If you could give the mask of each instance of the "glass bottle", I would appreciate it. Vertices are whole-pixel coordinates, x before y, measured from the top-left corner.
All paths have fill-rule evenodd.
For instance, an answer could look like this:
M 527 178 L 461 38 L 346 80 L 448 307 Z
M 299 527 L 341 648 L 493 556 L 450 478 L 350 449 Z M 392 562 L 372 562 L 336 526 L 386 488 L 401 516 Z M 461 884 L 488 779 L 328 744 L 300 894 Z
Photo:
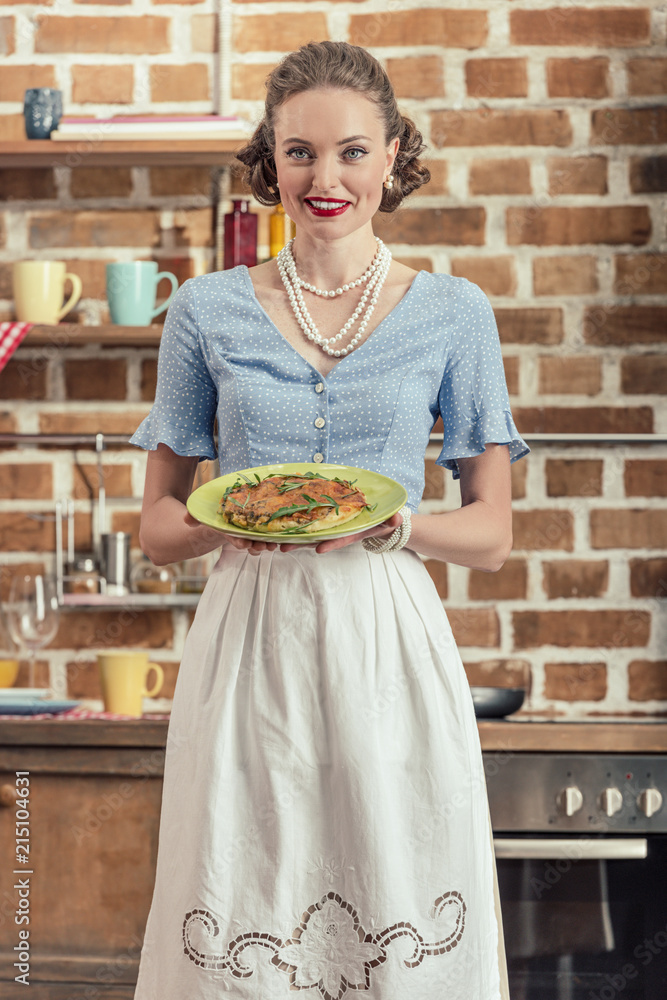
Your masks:
M 251 267 L 257 264 L 257 231 L 258 219 L 257 215 L 249 211 L 249 202 L 245 200 L 234 200 L 232 212 L 226 214 L 224 220 L 224 269 L 229 269 L 241 264 Z
M 285 213 L 282 203 L 278 203 L 275 207 L 269 218 L 270 232 L 270 257 L 275 258 L 285 245 L 295 234 L 296 229 L 295 224 Z
M 132 591 L 141 594 L 169 594 L 175 592 L 178 574 L 174 566 L 168 565 L 157 567 L 143 554 L 141 558 L 135 565 L 132 570 L 130 579 Z

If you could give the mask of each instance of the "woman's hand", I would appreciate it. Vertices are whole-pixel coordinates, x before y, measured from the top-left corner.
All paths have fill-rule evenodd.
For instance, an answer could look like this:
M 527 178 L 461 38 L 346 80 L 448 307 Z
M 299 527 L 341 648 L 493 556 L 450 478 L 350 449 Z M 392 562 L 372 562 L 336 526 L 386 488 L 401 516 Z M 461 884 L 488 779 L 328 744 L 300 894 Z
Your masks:
M 251 541 L 240 537 L 225 535 L 225 544 L 229 544 L 240 550 L 246 550 L 251 555 L 258 555 L 265 551 L 271 551 L 279 548 L 282 553 L 300 549 L 304 547 L 315 548 L 318 553 L 328 552 L 362 540 L 367 537 L 388 537 L 402 523 L 403 519 L 401 515 L 397 513 L 385 521 L 365 531 L 344 537 L 320 542 L 313 540 L 313 542 L 297 544 L 293 543 L 283 543 L 276 541 Z

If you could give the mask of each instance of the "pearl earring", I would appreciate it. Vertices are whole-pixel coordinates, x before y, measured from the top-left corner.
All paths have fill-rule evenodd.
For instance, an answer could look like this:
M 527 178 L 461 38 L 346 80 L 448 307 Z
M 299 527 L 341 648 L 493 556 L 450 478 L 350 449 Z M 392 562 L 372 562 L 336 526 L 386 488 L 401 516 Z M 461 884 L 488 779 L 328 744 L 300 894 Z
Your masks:
M 383 183 L 384 188 L 388 190 L 393 188 L 394 178 L 394 174 L 390 174 L 387 178 Z

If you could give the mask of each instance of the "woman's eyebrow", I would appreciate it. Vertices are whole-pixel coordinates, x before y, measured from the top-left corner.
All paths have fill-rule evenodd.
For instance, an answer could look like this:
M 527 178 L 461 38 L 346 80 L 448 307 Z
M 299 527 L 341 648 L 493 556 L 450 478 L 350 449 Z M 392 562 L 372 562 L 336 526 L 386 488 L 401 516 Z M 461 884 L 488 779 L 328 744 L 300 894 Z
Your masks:
M 372 141 L 369 136 L 359 135 L 355 135 L 344 139 L 337 142 L 337 145 L 342 145 L 354 141 L 361 140 Z M 306 145 L 313 145 L 309 140 L 302 139 L 298 137 L 291 137 L 283 141 L 283 145 L 296 142 Z

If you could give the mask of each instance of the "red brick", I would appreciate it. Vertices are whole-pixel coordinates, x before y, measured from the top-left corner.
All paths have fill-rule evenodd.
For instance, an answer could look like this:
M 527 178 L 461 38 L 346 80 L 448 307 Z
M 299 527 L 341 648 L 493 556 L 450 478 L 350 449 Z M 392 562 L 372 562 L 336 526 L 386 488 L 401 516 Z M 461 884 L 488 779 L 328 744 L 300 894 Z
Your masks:
M 621 387 L 623 392 L 629 394 L 667 394 L 667 355 L 646 354 L 648 355 L 631 355 L 621 359 Z
M 111 521 L 111 530 L 114 532 L 122 532 L 132 535 L 131 548 L 139 547 L 140 511 L 134 511 L 115 510 L 112 514 Z
M 34 65 L 18 65 L 0 66 L 0 93 L 3 101 L 23 102 L 25 90 L 34 87 L 56 87 L 55 70 L 54 66 L 48 65 L 32 64 Z M 2 30 L 2 22 L 8 19 L 0 18 L 0 39 Z
M 161 256 L 154 256 L 154 260 L 158 265 L 159 271 L 167 271 L 173 273 L 178 279 L 179 286 L 196 274 L 195 262 L 192 258 L 180 255 L 167 257 Z M 158 290 L 159 297 L 169 286 L 161 285 Z
M 489 608 L 473 608 L 467 607 L 460 609 L 446 609 L 449 620 L 457 646 L 492 647 L 498 647 L 500 639 L 499 621 L 495 609 Z
M 141 399 L 152 403 L 155 397 L 157 383 L 157 360 L 152 359 L 148 359 L 141 362 L 141 383 L 140 385 Z
M 433 45 L 434 41 L 446 48 L 476 48 L 485 44 L 487 37 L 487 13 L 480 10 L 471 10 L 427 8 L 414 10 L 351 15 L 348 40 L 353 44 L 366 47 L 404 45 Z M 326 37 L 322 31 L 318 37 Z
M 525 59 L 507 58 L 468 59 L 465 66 L 467 92 L 469 96 L 486 99 L 493 98 L 526 97 L 528 93 L 527 63 Z
M 567 559 L 543 562 L 543 588 L 548 599 L 569 598 L 591 598 L 603 596 L 608 591 L 609 573 L 608 561 L 592 561 L 581 559 Z
M 23 114 L 22 114 L 0 116 L 0 141 L 22 141 L 26 140 L 25 121 Z M 2 28 L 2 18 L 0 18 L 0 52 L 1 54 Z
M 596 549 L 605 548 L 658 548 L 667 546 L 667 510 L 655 509 L 598 509 L 590 511 L 590 525 L 591 547 Z
M 591 255 L 537 257 L 533 259 L 533 290 L 535 295 L 574 295 L 593 294 L 599 290 L 597 274 L 597 258 Z
M 28 215 L 29 245 L 34 248 L 71 247 L 156 246 L 160 240 L 159 212 L 148 210 L 91 211 L 34 212 Z
M 618 306 L 612 302 L 610 306 L 591 306 L 585 310 L 583 331 L 585 342 L 599 346 L 613 345 L 629 345 L 645 343 L 657 343 L 665 340 L 667 333 L 667 307 L 655 306 Z
M 106 297 L 106 264 L 113 261 L 106 259 L 67 259 L 67 265 L 68 271 L 75 273 L 81 278 L 83 287 L 82 298 L 94 298 L 101 299 Z
M 128 464 L 112 464 L 106 456 L 102 469 L 101 481 L 108 497 L 118 497 L 127 498 L 132 496 L 132 466 Z M 84 463 L 73 467 L 73 495 L 75 499 L 92 499 L 98 497 L 100 481 L 97 464 Z
M 71 170 L 70 191 L 72 197 L 81 198 L 129 197 L 133 191 L 132 173 L 130 167 L 103 167 L 78 167 Z
M 545 469 L 546 490 L 547 496 L 601 496 L 603 491 L 602 482 L 603 463 L 600 459 L 547 459 Z
M 634 701 L 662 700 L 667 699 L 667 660 L 658 661 L 634 660 L 628 666 L 629 693 L 628 697 Z
M 491 195 L 532 194 L 529 162 L 526 158 L 485 159 L 473 160 L 469 169 L 469 191 L 471 195 Z
M 14 356 L 2 371 L 0 378 L 0 399 L 44 400 L 47 392 L 46 376 L 48 361 L 42 357 L 32 358 L 22 350 L 20 354 Z
M 232 67 L 232 99 L 251 100 L 264 100 L 266 96 L 265 80 L 274 67 L 275 63 L 250 64 L 234 63 Z
M 4 552 L 38 552 L 53 551 L 55 547 L 55 531 L 53 521 L 38 520 L 23 512 L 0 512 L 0 550 Z
M 547 663 L 544 668 L 545 672 L 545 680 L 544 697 L 552 700 L 579 701 L 599 701 L 605 698 L 607 691 L 607 668 L 605 663 Z
M 75 53 L 92 52 L 130 54 L 156 54 L 170 51 L 169 30 L 171 22 L 169 18 L 153 16 L 125 17 L 115 15 L 113 19 L 113 30 L 110 30 L 109 17 L 65 16 L 45 16 L 39 19 L 35 37 L 35 51 Z
M 434 56 L 420 56 L 395 59 L 388 59 L 386 63 L 386 69 L 392 83 L 397 98 L 427 98 L 445 95 L 443 67 L 441 57 Z
M 588 355 L 582 356 L 573 356 L 539 357 L 539 381 L 538 392 L 543 393 L 576 394 L 595 395 L 600 392 L 602 383 L 602 374 L 601 361 L 600 357 Z
M 546 207 L 525 207 L 513 206 L 506 209 L 507 241 L 509 245 L 531 244 L 541 245 L 618 244 L 630 243 L 637 245 L 648 243 L 652 231 L 651 220 L 648 207 L 641 205 L 622 205 L 618 206 Z
M 654 193 L 667 191 L 667 156 L 635 157 L 630 157 L 630 185 L 632 193 Z
M 608 190 L 607 181 L 607 160 L 605 156 L 596 155 L 570 158 L 566 157 L 553 157 L 548 160 L 549 192 L 552 196 L 558 196 L 564 194 L 578 194 L 583 193 L 606 194 Z
M 485 686 L 507 688 L 523 688 L 529 691 L 531 686 L 531 664 L 526 660 L 510 658 L 506 659 L 491 659 L 473 663 L 463 662 L 469 684 L 473 686 Z
M 212 246 L 214 242 L 214 210 L 210 207 L 203 209 L 181 210 L 174 213 L 174 241 L 176 246 Z
M 605 610 L 589 611 L 568 609 L 563 611 L 521 611 L 513 613 L 514 649 L 536 648 L 541 646 L 623 648 L 647 645 L 650 635 L 651 616 L 646 612 L 634 610 Z
M 580 9 L 573 5 L 542 10 L 515 10 L 510 12 L 510 42 L 514 45 L 558 46 L 562 45 L 575 46 L 632 47 L 650 43 L 650 10 L 645 8 L 636 9 L 608 8 Z
M 667 294 L 667 254 L 655 252 L 615 256 L 615 274 L 614 291 L 621 295 L 654 294 Z
M 444 469 L 436 464 L 434 460 L 425 460 L 425 487 L 423 497 L 424 500 L 435 499 L 442 499 L 445 495 L 445 484 Z
M 68 408 L 66 412 L 44 412 L 39 415 L 39 432 L 52 433 L 94 434 L 99 433 L 132 435 L 146 415 L 146 410 L 141 411 L 123 410 L 123 412 L 98 410 L 94 411 L 89 410 L 79 411 Z
M 504 372 L 509 396 L 518 395 L 519 391 L 519 381 L 520 359 L 516 356 L 505 356 L 503 359 Z
M 549 97 L 580 98 L 604 98 L 610 94 L 609 59 L 604 56 L 588 58 L 569 58 L 563 59 L 555 58 L 546 60 L 547 89 Z
M 56 649 L 101 650 L 108 648 L 150 648 L 155 649 L 172 647 L 174 638 L 171 612 L 167 610 L 154 610 L 125 608 L 121 610 L 106 611 L 88 610 L 81 612 L 72 610 L 61 616 L 57 635 L 51 646 Z
M 15 50 L 15 24 L 14 17 L 4 16 L 0 18 L 0 55 L 4 56 L 12 54 Z
M 11 584 L 13 580 L 20 574 L 29 574 L 44 573 L 46 568 L 43 562 L 33 561 L 28 562 L 24 562 L 0 565 L 0 602 L 4 603 L 9 599 Z
M 507 560 L 499 571 L 492 573 L 470 570 L 468 576 L 468 597 L 472 600 L 490 601 L 494 600 L 523 599 L 527 598 L 527 566 L 525 560 L 518 558 L 512 558 Z
M 0 410 L 0 432 L 5 433 L 13 433 L 17 431 L 16 421 L 12 412 Z
M 569 511 L 561 509 L 542 509 L 527 511 L 514 510 L 513 515 L 513 537 L 515 550 L 528 550 L 552 549 L 572 551 L 574 544 L 574 526 L 573 515 Z
M 7 499 L 51 499 L 53 495 L 52 465 L 41 462 L 37 463 L 31 462 L 29 463 L 14 463 L 0 464 L 0 498 Z
M 301 12 L 296 17 L 293 13 L 273 14 L 269 17 L 263 14 L 242 16 L 238 15 L 233 19 L 233 51 L 237 53 L 255 51 L 277 51 L 288 52 L 296 49 L 310 41 L 329 38 L 325 13 Z
M 373 218 L 375 233 L 388 243 L 462 245 L 484 245 L 486 211 L 480 207 L 453 208 L 405 209 L 393 215 L 379 213 Z
M 501 257 L 468 257 L 451 259 L 451 274 L 455 276 L 462 276 L 478 285 L 488 295 L 514 295 L 516 290 L 516 279 L 513 257 L 505 256 Z
M 401 255 L 393 258 L 398 262 L 414 270 L 425 270 L 431 273 L 434 271 L 432 259 L 429 257 L 405 256 Z
M 629 59 L 626 66 L 628 85 L 628 93 L 633 96 L 654 96 L 663 97 L 667 91 L 667 58 L 663 57 L 658 58 L 638 57 Z
M 427 559 L 424 564 L 436 588 L 438 594 L 444 601 L 448 596 L 448 583 L 447 564 L 439 560 Z
M 149 169 L 150 189 L 152 195 L 158 197 L 195 195 L 205 198 L 211 198 L 212 184 L 211 173 L 209 167 L 187 166 L 180 167 L 157 167 Z
M 218 51 L 218 43 L 217 20 L 216 14 L 211 13 L 209 14 L 193 14 L 190 19 L 191 42 L 192 52 L 203 52 L 212 53 Z
M 52 168 L 33 168 L 28 171 L 20 168 L 0 168 L 0 201 L 23 200 L 46 200 L 56 198 L 57 193 Z
M 518 426 L 526 433 L 581 433 L 583 426 L 589 433 L 652 433 L 654 429 L 653 408 L 649 406 L 618 406 L 574 406 L 560 407 L 514 407 L 514 416 Z
M 530 343 L 553 344 L 563 342 L 563 323 L 562 310 L 558 308 L 499 308 L 494 309 L 501 342 L 506 343 Z
M 197 101 L 205 101 L 209 99 L 210 89 L 208 67 L 203 63 L 191 63 L 183 65 L 167 65 L 161 64 L 151 70 L 150 83 L 151 101 L 156 102 Z
M 126 65 L 99 65 L 95 66 L 85 65 L 75 65 L 71 67 L 72 89 L 72 100 L 79 104 L 123 104 L 132 102 L 134 85 L 134 69 L 132 64 Z
M 125 400 L 127 391 L 126 384 L 126 361 L 118 358 L 112 359 L 107 358 L 101 359 L 64 359 L 64 375 L 66 398 L 72 400 Z
M 657 144 L 667 142 L 667 106 L 660 105 L 655 107 L 639 108 L 611 108 L 592 110 L 591 115 L 591 144 L 619 145 Z
M 624 462 L 624 484 L 626 496 L 667 496 L 667 461 L 663 459 L 631 459 Z
M 448 162 L 444 160 L 425 159 L 424 162 L 430 173 L 430 179 L 427 185 L 422 189 L 424 194 L 429 195 L 449 194 L 448 181 Z
M 633 597 L 649 597 L 655 599 L 664 599 L 667 595 L 667 557 L 658 557 L 660 558 L 646 559 L 637 558 L 629 560 L 630 572 L 630 592 Z
M 472 110 L 441 110 L 431 112 L 431 140 L 435 148 L 471 146 L 569 146 L 572 141 L 572 129 L 567 111 L 552 109 L 493 109 L 486 107 Z

